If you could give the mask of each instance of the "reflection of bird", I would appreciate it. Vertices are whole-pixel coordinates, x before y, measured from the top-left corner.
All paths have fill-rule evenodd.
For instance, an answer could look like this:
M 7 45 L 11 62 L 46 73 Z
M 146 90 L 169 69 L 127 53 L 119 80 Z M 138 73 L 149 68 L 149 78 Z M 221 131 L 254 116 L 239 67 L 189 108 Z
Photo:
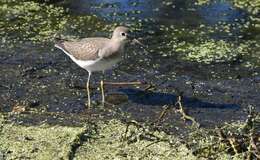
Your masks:
M 111 39 L 98 37 L 89 38 L 85 38 L 78 41 L 66 41 L 55 44 L 55 47 L 59 48 L 65 53 L 77 64 L 81 67 L 88 71 L 88 78 L 86 88 L 87 86 L 88 101 L 88 105 L 90 108 L 91 104 L 90 96 L 89 83 L 90 77 L 92 72 L 97 71 L 104 71 L 113 67 L 117 63 L 121 60 L 124 50 L 125 45 L 129 37 L 129 29 L 122 26 L 118 26 L 114 31 Z M 102 79 L 101 82 L 102 102 L 104 106 L 105 99 L 104 94 L 104 83 Z

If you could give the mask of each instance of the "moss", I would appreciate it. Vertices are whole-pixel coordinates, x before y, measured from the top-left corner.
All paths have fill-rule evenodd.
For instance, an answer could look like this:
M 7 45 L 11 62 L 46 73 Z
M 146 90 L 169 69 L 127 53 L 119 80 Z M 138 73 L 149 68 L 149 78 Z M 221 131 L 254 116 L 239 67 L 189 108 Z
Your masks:
M 114 119 L 106 121 L 99 120 L 94 123 L 88 123 L 83 127 L 70 127 L 58 125 L 52 125 L 44 124 L 32 126 L 19 125 L 18 123 L 10 123 L 14 117 L 20 115 L 0 114 L 0 154 L 3 154 L 6 159 L 91 159 L 178 159 L 217 159 L 221 160 L 228 159 L 243 159 L 249 156 L 251 152 L 248 152 L 250 141 L 250 137 L 253 127 L 256 136 L 260 126 L 260 118 L 257 113 L 252 112 L 246 122 L 235 122 L 222 125 L 221 128 L 212 129 L 198 128 L 190 130 L 189 134 L 183 140 L 176 136 L 167 134 L 165 132 L 156 130 L 144 124 L 133 121 L 128 125 L 119 121 Z M 237 152 L 235 153 L 228 140 L 231 138 L 235 139 Z M 260 144 L 260 139 L 256 137 L 254 143 L 258 148 Z M 256 150 L 252 147 L 252 153 Z
M 7 123 L 2 121 L 1 126 L 2 124 L 2 129 L 0 133 L 0 150 L 3 154 L 6 159 L 45 159 L 67 159 L 68 151 L 69 153 L 71 145 L 78 133 L 82 132 L 82 128 L 76 127 L 52 126 L 45 124 L 38 126 L 25 126 L 14 124 Z
M 76 159 L 192 159 L 196 159 L 186 147 L 176 137 L 167 135 L 163 132 L 152 132 L 147 128 L 139 128 L 135 126 L 130 126 L 126 135 L 125 133 L 126 129 L 126 125 L 122 123 L 117 120 L 112 120 L 108 123 L 102 123 L 104 122 L 98 124 L 98 134 L 89 139 L 88 143 L 84 143 L 78 150 L 76 154 Z
M 38 126 L 25 126 L 13 123 L 11 123 L 8 117 L 5 121 L 2 117 L 0 123 L 3 127 L 0 133 L 0 150 L 6 159 L 72 159 L 73 157 L 76 159 L 153 159 L 196 159 L 185 145 L 180 142 L 178 138 L 168 135 L 163 132 L 153 131 L 146 127 L 140 128 L 134 125 L 129 127 L 126 135 L 125 133 L 127 125 L 117 120 L 111 120 L 107 122 L 101 121 L 98 122 L 94 125 L 89 124 L 88 127 L 81 127 L 51 126 L 47 124 L 43 124 Z

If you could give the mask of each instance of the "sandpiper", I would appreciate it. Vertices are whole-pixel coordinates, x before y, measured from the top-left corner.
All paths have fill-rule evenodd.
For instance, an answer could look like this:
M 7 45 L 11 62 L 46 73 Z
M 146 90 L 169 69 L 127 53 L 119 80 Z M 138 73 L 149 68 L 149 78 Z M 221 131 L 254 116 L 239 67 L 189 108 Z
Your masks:
M 129 28 L 122 26 L 118 26 L 120 27 L 116 27 L 113 33 L 112 38 L 95 37 L 89 38 L 85 38 L 80 40 L 74 41 L 65 41 L 55 44 L 55 47 L 59 48 L 65 53 L 78 65 L 84 69 L 88 71 L 88 78 L 86 86 L 87 90 L 88 100 L 88 107 L 92 106 L 91 105 L 90 93 L 89 84 L 91 73 L 97 71 L 103 71 L 110 69 L 122 59 L 122 57 L 126 43 L 129 39 Z M 104 89 L 104 83 L 102 78 L 101 83 L 102 101 L 103 106 L 105 102 Z

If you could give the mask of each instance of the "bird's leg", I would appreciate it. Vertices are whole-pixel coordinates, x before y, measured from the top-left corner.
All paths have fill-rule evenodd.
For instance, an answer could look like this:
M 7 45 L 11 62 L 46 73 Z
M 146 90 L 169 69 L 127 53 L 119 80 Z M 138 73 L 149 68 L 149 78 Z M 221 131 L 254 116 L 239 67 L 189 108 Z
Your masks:
M 86 86 L 87 90 L 88 102 L 88 106 L 90 109 L 91 105 L 90 92 L 89 85 L 91 73 L 89 70 L 88 74 L 88 78 Z
M 102 78 L 100 82 L 100 85 L 102 97 L 102 104 L 104 107 L 105 103 L 105 99 L 104 88 L 104 76 L 105 72 L 103 70 Z

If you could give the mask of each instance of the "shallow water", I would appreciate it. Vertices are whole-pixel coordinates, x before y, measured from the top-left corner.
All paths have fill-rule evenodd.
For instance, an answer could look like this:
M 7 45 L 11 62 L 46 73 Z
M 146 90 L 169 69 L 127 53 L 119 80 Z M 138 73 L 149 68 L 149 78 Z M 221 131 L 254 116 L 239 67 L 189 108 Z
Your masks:
M 208 64 L 183 58 L 186 54 L 177 50 L 182 41 L 196 45 L 205 39 L 221 40 L 236 45 L 247 43 L 247 40 L 260 40 L 250 35 L 250 30 L 245 30 L 244 26 L 248 19 L 248 13 L 241 9 L 234 8 L 230 2 L 226 1 L 213 2 L 207 5 L 194 5 L 194 2 L 180 0 L 176 1 L 163 1 L 125 0 L 120 2 L 111 0 L 102 1 L 96 0 L 67 0 L 58 2 L 53 5 L 68 8 L 68 14 L 77 17 L 88 15 L 96 15 L 101 24 L 115 25 L 121 23 L 131 27 L 135 35 L 147 46 L 146 51 L 139 46 L 130 46 L 127 50 L 128 57 L 113 71 L 107 71 L 106 81 L 145 81 L 154 85 L 154 89 L 150 91 L 145 91 L 145 86 L 106 86 L 107 98 L 117 102 L 117 106 L 104 108 L 95 106 L 88 112 L 106 117 L 113 117 L 116 111 L 125 115 L 129 119 L 135 119 L 141 121 L 150 122 L 157 118 L 162 110 L 162 106 L 174 104 L 179 91 L 183 92 L 184 98 L 183 103 L 190 115 L 194 117 L 205 127 L 210 127 L 227 122 L 246 119 L 246 110 L 249 104 L 255 106 L 257 111 L 260 111 L 260 93 L 259 60 L 255 54 L 235 55 L 235 59 L 222 60 L 218 62 L 212 61 Z M 0 49 L 1 71 L 0 83 L 1 93 L 0 101 L 2 105 L 1 110 L 6 112 L 11 111 L 13 106 L 18 103 L 26 106 L 31 109 L 43 112 L 61 112 L 78 114 L 85 112 L 86 94 L 84 90 L 87 73 L 76 65 L 60 51 L 53 49 L 53 42 L 33 44 L 27 43 L 17 44 L 11 49 L 4 47 Z M 98 35 L 109 36 L 108 31 L 101 30 L 102 26 L 83 22 L 75 28 L 73 23 L 68 21 L 65 29 L 58 32 L 65 36 L 71 36 L 84 37 Z M 100 101 L 100 92 L 96 90 L 101 73 L 96 73 L 92 78 L 92 97 L 97 105 Z M 177 126 L 182 126 L 184 122 L 177 116 L 171 114 L 166 117 L 166 124 L 175 122 Z M 253 48 L 246 48 L 251 51 Z

